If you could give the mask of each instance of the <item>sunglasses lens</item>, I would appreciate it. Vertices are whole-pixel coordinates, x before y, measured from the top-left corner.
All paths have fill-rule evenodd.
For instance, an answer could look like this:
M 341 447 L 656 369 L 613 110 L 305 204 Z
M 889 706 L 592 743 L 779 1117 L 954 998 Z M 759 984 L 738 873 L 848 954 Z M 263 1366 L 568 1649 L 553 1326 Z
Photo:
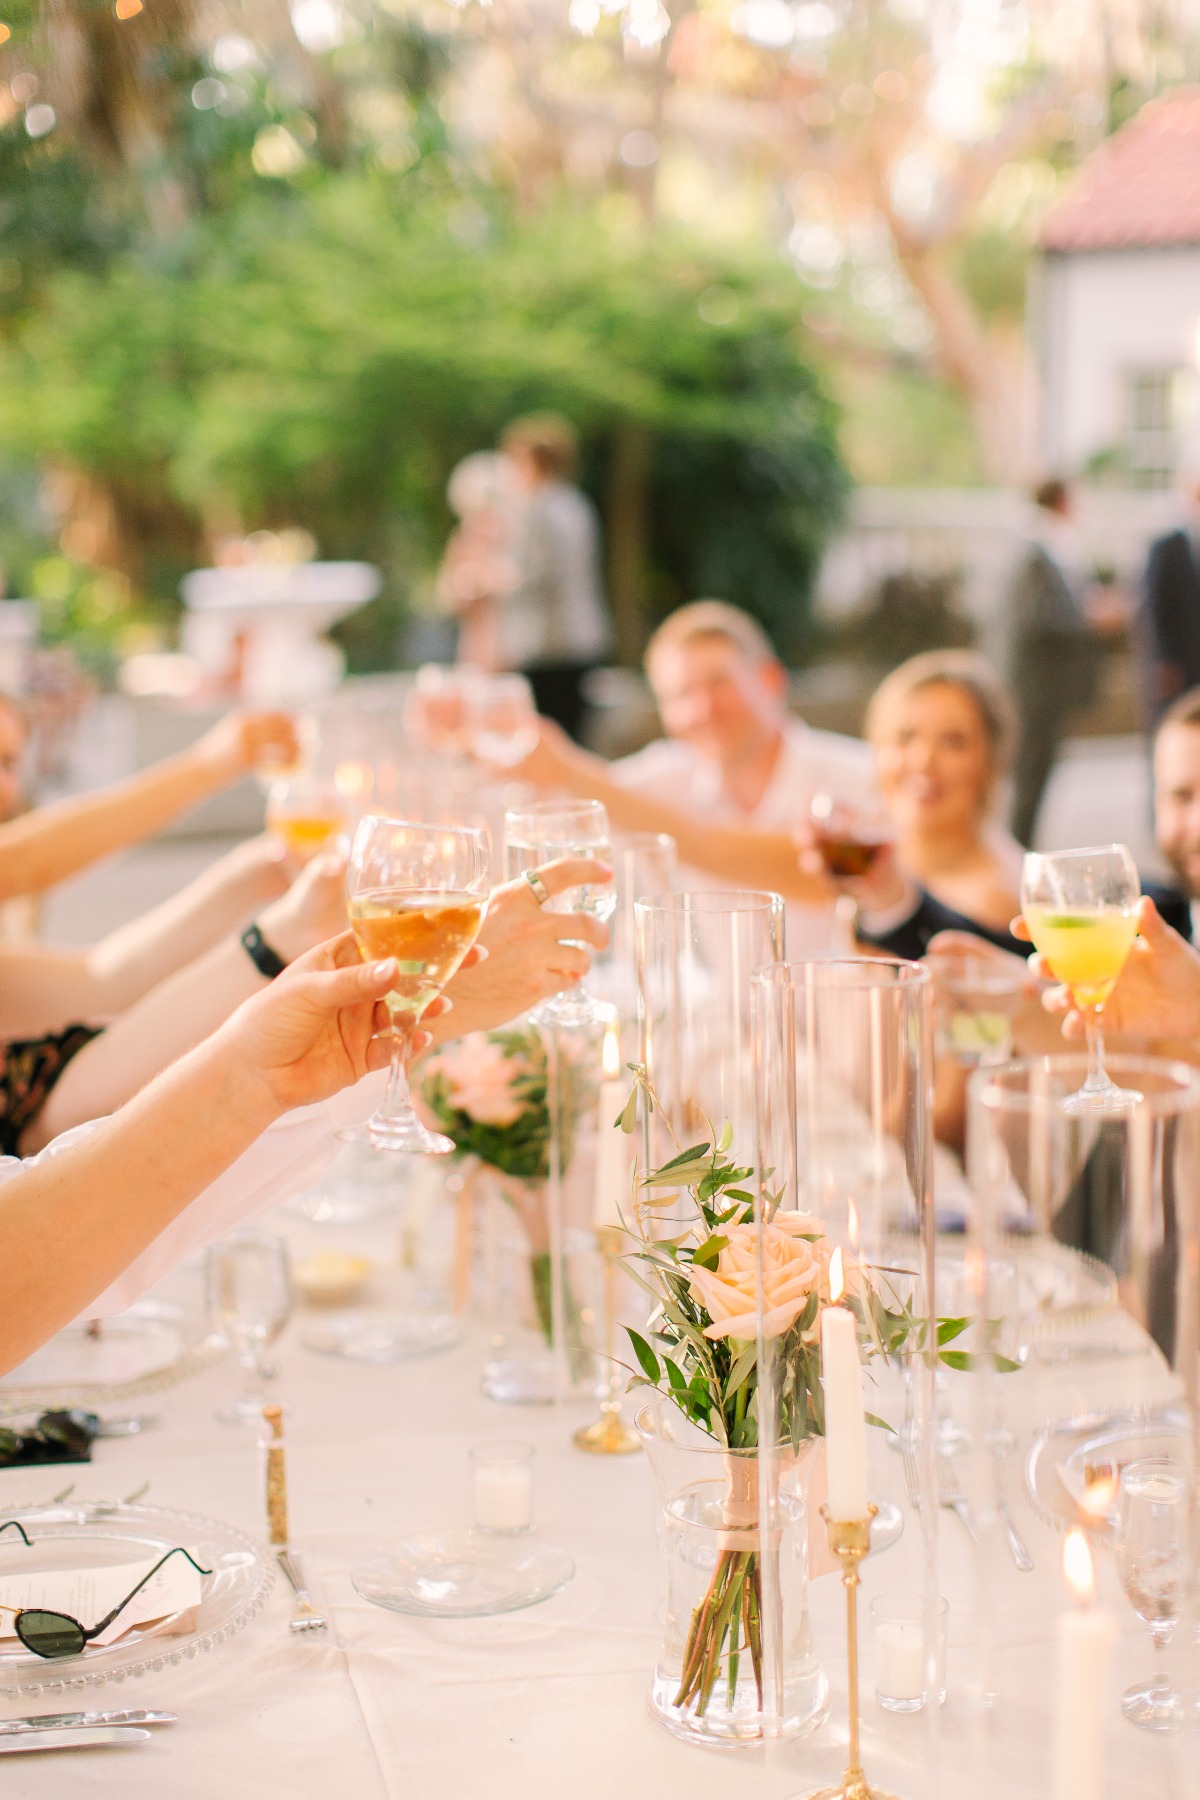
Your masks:
M 82 1627 L 74 1620 L 61 1613 L 41 1610 L 26 1610 L 18 1616 L 16 1623 L 17 1635 L 29 1650 L 40 1657 L 51 1659 L 80 1654 L 86 1642 Z

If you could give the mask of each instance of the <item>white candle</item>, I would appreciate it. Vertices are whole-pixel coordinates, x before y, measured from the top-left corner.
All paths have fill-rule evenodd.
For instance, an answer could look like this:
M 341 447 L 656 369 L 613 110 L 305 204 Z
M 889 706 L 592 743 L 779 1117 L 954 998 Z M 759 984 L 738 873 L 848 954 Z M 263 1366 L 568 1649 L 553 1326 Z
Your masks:
M 502 1533 L 515 1533 L 529 1530 L 532 1525 L 532 1468 L 529 1461 L 493 1461 L 476 1458 L 474 1469 L 474 1510 L 476 1524 L 481 1530 Z
M 887 1621 L 877 1625 L 874 1637 L 875 1661 L 875 1685 L 877 1693 L 897 1701 L 924 1700 L 926 1684 L 926 1663 L 923 1626 L 918 1622 Z
M 1105 1789 L 1105 1723 L 1109 1702 L 1109 1672 L 1117 1628 L 1109 1612 L 1095 1604 L 1091 1559 L 1084 1534 L 1076 1528 L 1068 1532 L 1064 1548 L 1064 1573 L 1079 1603 L 1059 1619 L 1056 1629 L 1057 1687 L 1052 1800 L 1102 1800 Z
M 628 1098 L 629 1082 L 619 1076 L 621 1059 L 618 1027 L 613 1020 L 606 1029 L 603 1050 L 603 1078 L 600 1084 L 598 1101 L 593 1224 L 597 1229 L 622 1225 L 622 1208 L 627 1209 L 634 1152 L 632 1138 L 614 1125 Z
M 840 1521 L 860 1520 L 868 1516 L 865 1425 L 856 1318 L 848 1308 L 834 1304 L 824 1307 L 821 1317 L 822 1379 L 824 1395 L 829 1518 Z M 842 1284 L 841 1249 L 837 1249 L 831 1261 L 831 1290 L 835 1302 L 840 1296 Z

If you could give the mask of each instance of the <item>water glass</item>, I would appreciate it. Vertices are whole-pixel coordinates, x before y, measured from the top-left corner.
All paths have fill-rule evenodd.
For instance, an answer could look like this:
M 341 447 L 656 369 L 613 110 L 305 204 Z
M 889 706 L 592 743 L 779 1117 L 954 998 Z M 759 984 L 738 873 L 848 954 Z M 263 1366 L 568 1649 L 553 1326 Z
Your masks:
M 608 862 L 611 857 L 609 821 L 603 804 L 595 801 L 560 801 L 550 800 L 511 809 L 504 814 L 505 872 L 508 880 L 547 863 L 567 857 L 593 857 Z M 559 994 L 539 1008 L 534 1016 L 543 1023 L 571 1026 L 604 1021 L 607 1016 L 605 1007 L 582 986 Z M 546 910 L 561 913 L 585 912 L 605 923 L 612 918 L 617 900 L 612 882 L 597 886 L 580 886 L 566 891 L 545 902 Z
M 1130 1463 L 1121 1471 L 1115 1544 L 1117 1567 L 1125 1594 L 1138 1617 L 1149 1627 L 1157 1664 L 1151 1680 L 1137 1683 L 1123 1695 L 1122 1711 L 1133 1724 L 1159 1733 L 1177 1730 L 1183 1722 L 1184 1706 L 1163 1665 L 1180 1612 L 1188 1515 L 1187 1486 L 1182 1468 L 1167 1457 L 1150 1457 Z
M 489 675 L 479 672 L 465 691 L 465 720 L 469 749 L 483 763 L 502 769 L 515 768 L 531 754 L 538 744 L 537 715 L 531 686 L 524 676 L 514 673 Z
M 287 1248 L 280 1236 L 245 1230 L 211 1245 L 206 1259 L 206 1291 L 209 1316 L 214 1326 L 234 1347 L 242 1374 L 242 1394 L 231 1406 L 216 1415 L 225 1423 L 257 1426 L 266 1396 L 264 1384 L 269 1372 L 264 1360 L 267 1347 L 277 1339 L 294 1311 L 294 1296 Z

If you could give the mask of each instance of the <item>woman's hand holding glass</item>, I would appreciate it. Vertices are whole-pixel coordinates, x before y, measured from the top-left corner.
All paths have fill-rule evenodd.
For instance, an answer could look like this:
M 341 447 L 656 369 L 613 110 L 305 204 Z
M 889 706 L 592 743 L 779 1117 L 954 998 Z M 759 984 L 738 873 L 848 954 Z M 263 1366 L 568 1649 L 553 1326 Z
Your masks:
M 1152 1039 L 1181 1040 L 1200 1038 L 1200 954 L 1161 918 L 1152 899 L 1144 895 L 1137 906 L 1137 933 L 1125 963 L 1104 1008 L 1106 1027 L 1114 1034 Z M 1076 1040 L 1085 1034 L 1086 1021 L 1068 986 L 1058 985 L 1044 993 L 1042 1003 L 1048 1012 L 1063 1016 L 1063 1035 Z M 1036 955 L 1029 961 L 1032 973 L 1053 980 L 1055 974 L 1044 956 Z M 1026 941 L 1033 941 L 1024 918 L 1013 920 L 1013 934 Z

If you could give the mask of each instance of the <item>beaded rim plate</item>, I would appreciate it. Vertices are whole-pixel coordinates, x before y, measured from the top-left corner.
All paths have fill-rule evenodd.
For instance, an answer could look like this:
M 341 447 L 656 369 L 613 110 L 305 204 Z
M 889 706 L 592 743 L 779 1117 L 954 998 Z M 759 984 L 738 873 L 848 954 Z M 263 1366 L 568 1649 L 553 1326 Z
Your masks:
M 0 1639 L 0 1697 L 63 1695 L 110 1681 L 120 1681 L 177 1666 L 219 1646 L 248 1625 L 269 1597 L 275 1578 L 275 1566 L 251 1539 L 227 1523 L 180 1511 L 133 1505 L 101 1509 L 67 1504 L 13 1510 L 3 1516 L 18 1517 L 32 1538 L 34 1551 L 51 1540 L 79 1547 L 68 1552 L 115 1562 L 130 1562 L 161 1555 L 178 1544 L 190 1549 L 213 1574 L 206 1578 L 203 1598 L 186 1630 L 171 1632 L 171 1618 L 134 1630 L 108 1646 L 90 1645 L 78 1656 L 50 1661 L 35 1656 L 14 1638 Z M 20 1568 L 20 1558 L 30 1555 L 14 1532 L 0 1539 L 0 1593 L 5 1573 Z
M 1183 1413 L 1175 1408 L 1160 1406 L 1092 1414 L 1050 1424 L 1035 1438 L 1026 1461 L 1026 1487 L 1034 1509 L 1044 1521 L 1061 1531 L 1076 1525 L 1097 1537 L 1106 1538 L 1113 1532 L 1114 1514 L 1111 1505 L 1096 1513 L 1079 1503 L 1090 1471 L 1117 1477 L 1121 1466 L 1140 1457 L 1169 1453 L 1186 1439 L 1187 1427 Z
M 50 1408 L 80 1406 L 101 1411 L 106 1404 L 158 1391 L 202 1372 L 221 1359 L 229 1348 L 202 1317 L 173 1302 L 144 1299 L 119 1315 L 101 1322 L 97 1336 L 84 1324 L 73 1324 L 58 1333 L 26 1362 L 9 1372 L 0 1383 L 0 1417 Z

